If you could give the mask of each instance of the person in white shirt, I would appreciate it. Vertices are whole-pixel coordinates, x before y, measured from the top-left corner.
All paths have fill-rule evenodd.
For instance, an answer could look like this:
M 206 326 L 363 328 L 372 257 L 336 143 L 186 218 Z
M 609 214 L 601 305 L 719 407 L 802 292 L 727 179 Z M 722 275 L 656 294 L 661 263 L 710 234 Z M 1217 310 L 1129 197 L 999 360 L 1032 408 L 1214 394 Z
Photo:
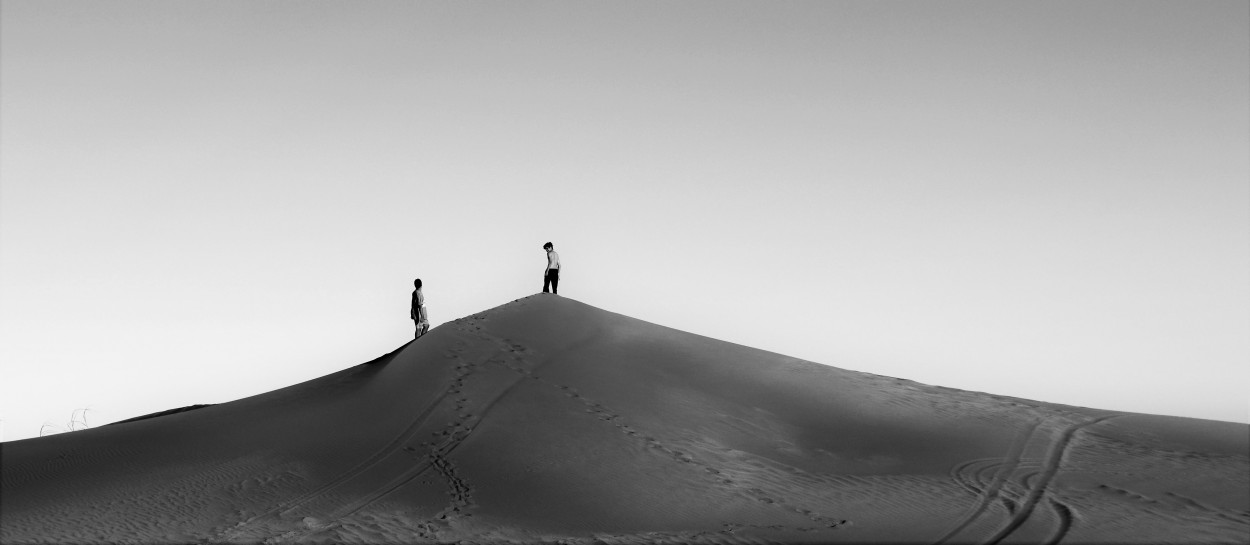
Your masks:
M 414 320 L 416 329 L 414 338 L 418 338 L 429 330 L 428 316 L 424 304 L 424 299 L 422 291 L 422 281 L 417 278 L 414 282 L 415 289 L 412 294 L 412 304 L 410 312 L 410 317 Z
M 552 294 L 558 294 L 557 288 L 559 279 L 560 265 L 560 259 L 558 253 L 554 251 L 554 247 L 551 242 L 547 242 L 543 247 L 547 253 L 548 262 L 544 274 L 544 281 L 543 292 L 547 294 L 549 286 Z

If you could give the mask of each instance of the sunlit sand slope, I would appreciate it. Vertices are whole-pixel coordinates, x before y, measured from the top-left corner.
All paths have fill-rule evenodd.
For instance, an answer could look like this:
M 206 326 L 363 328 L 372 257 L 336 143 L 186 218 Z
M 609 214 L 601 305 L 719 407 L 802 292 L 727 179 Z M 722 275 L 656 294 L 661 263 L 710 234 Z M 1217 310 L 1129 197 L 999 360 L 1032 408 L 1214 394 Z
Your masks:
M 937 387 L 830 367 L 665 328 L 550 295 L 537 295 L 446 324 L 383 358 L 308 382 L 243 400 L 88 430 L 3 444 L 0 538 L 4 543 L 155 542 L 226 543 L 478 542 L 647 543 L 883 542 L 888 543 L 1245 543 L 1250 527 L 1250 427 L 1236 424 L 1085 409 Z

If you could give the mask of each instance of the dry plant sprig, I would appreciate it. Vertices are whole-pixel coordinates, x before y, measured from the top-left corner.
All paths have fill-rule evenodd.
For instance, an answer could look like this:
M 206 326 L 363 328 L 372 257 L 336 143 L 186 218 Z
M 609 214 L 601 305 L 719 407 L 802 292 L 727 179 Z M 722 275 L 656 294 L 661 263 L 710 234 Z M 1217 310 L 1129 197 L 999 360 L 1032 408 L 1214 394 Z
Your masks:
M 63 433 L 67 431 L 78 431 L 92 427 L 87 423 L 87 414 L 91 408 L 80 408 L 76 409 L 72 412 L 71 417 L 66 426 L 62 427 L 50 422 L 46 422 L 40 427 L 39 436 L 41 437 L 54 434 Z M 51 432 L 46 434 L 50 428 Z

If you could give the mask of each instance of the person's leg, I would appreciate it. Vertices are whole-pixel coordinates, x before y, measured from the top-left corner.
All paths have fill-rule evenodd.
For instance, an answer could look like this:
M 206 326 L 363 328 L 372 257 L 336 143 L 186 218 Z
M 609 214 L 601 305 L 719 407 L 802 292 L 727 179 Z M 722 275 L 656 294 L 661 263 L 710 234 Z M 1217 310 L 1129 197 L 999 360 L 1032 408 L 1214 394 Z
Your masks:
M 551 271 L 548 269 L 544 275 L 543 293 L 548 293 L 551 282 Z
M 558 294 L 559 269 L 554 269 L 550 271 L 551 278 L 552 294 Z

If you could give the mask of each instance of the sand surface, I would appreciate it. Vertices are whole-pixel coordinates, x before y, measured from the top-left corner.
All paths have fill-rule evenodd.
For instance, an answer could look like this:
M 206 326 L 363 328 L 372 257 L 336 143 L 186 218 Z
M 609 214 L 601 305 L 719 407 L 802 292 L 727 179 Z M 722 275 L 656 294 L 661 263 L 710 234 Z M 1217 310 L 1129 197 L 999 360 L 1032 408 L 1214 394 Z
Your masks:
M 245 399 L 0 446 L 0 543 L 21 543 L 1066 543 L 1250 543 L 1250 425 L 1088 409 L 944 388 L 830 367 L 658 326 L 544 293 L 451 322 L 377 360 L 297 385 Z

